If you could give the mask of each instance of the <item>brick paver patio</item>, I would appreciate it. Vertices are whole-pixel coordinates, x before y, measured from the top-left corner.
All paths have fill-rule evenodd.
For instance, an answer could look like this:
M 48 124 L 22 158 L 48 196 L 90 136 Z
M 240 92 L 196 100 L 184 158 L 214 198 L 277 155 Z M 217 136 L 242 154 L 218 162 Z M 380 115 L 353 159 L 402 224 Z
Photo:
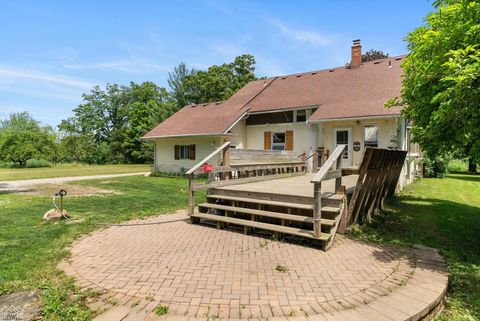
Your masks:
M 338 236 L 333 247 L 327 252 L 311 247 L 277 241 L 206 226 L 188 224 L 184 212 L 141 221 L 127 222 L 128 226 L 113 226 L 80 239 L 71 247 L 72 257 L 59 265 L 82 286 L 102 291 L 102 297 L 90 304 L 101 313 L 97 320 L 146 320 L 169 319 L 175 320 L 222 319 L 261 319 L 364 320 L 409 320 L 417 313 L 417 320 L 431 312 L 444 297 L 447 279 L 443 262 L 436 252 L 429 249 L 402 249 L 364 243 Z M 169 313 L 161 317 L 152 312 L 159 303 L 169 307 Z

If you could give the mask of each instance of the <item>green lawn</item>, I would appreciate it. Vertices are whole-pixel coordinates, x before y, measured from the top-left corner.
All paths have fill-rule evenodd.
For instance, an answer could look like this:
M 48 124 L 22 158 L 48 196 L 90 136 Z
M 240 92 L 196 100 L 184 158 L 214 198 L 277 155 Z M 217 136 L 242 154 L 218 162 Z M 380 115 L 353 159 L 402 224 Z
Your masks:
M 114 174 L 138 172 L 151 172 L 151 165 L 146 165 L 142 164 L 138 165 L 84 165 L 74 164 L 68 165 L 60 165 L 52 167 L 38 168 L 0 168 L 0 181 L 21 180 L 27 179 L 48 178 L 59 177 L 78 176 L 95 175 Z
M 88 320 L 91 316 L 90 311 L 84 306 L 85 294 L 80 292 L 69 278 L 55 268 L 57 263 L 69 253 L 64 248 L 80 235 L 101 227 L 98 223 L 116 222 L 170 212 L 180 208 L 185 208 L 187 203 L 187 180 L 182 178 L 148 177 L 139 176 L 90 181 L 83 181 L 77 183 L 119 191 L 124 194 L 105 194 L 87 197 L 67 197 L 65 206 L 75 219 L 83 219 L 81 223 L 69 224 L 62 222 L 45 223 L 41 219 L 42 214 L 52 207 L 50 198 L 26 195 L 0 194 L 0 294 L 22 289 L 40 288 L 44 320 Z M 442 179 L 424 179 L 407 188 L 397 197 L 389 202 L 386 209 L 376 217 L 372 225 L 357 229 L 353 236 L 370 241 L 409 246 L 420 243 L 440 249 L 447 262 L 450 275 L 447 311 L 442 314 L 440 320 L 479 320 L 480 312 L 480 176 L 455 174 Z M 196 200 L 203 200 L 200 192 Z
M 447 309 L 441 316 L 439 320 L 480 320 L 480 175 L 451 174 L 442 179 L 424 179 L 408 187 L 399 195 L 388 203 L 387 208 L 377 216 L 371 226 L 358 229 L 355 233 L 355 237 L 371 241 L 406 246 L 411 246 L 415 244 L 422 244 L 439 249 L 447 263 L 449 272 L 449 283 Z
M 102 182 L 102 180 L 76 182 L 80 184 L 91 185 L 122 192 L 121 195 L 104 194 L 100 196 L 80 197 L 66 197 L 65 206 L 74 219 L 84 219 L 81 223 L 67 224 L 63 221 L 50 223 L 42 221 L 42 214 L 52 207 L 50 197 L 44 197 L 7 194 L 0 194 L 0 294 L 20 289 L 42 288 L 41 295 L 43 306 L 44 320 L 87 320 L 91 315 L 84 305 L 84 296 L 74 286 L 73 282 L 55 268 L 57 263 L 69 253 L 64 248 L 79 236 L 101 227 L 96 223 L 118 222 L 130 219 L 171 212 L 187 206 L 187 191 L 188 181 L 183 178 L 172 178 L 133 176 L 111 179 Z M 74 299 L 66 299 L 75 293 Z

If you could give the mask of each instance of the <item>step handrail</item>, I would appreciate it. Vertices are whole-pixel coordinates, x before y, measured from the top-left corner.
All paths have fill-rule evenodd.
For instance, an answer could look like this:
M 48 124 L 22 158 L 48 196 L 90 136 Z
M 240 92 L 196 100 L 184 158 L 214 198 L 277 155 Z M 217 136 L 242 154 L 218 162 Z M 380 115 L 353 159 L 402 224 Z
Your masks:
M 313 222 L 314 220 L 313 229 L 315 237 L 319 237 L 321 233 L 321 207 L 322 209 L 321 200 L 321 182 L 329 178 L 335 178 L 335 192 L 338 193 L 340 189 L 341 181 L 342 174 L 340 168 L 341 159 L 346 145 L 338 145 L 327 160 L 321 167 L 315 175 L 311 180 L 314 185 L 314 192 L 313 190 L 314 199 Z M 335 172 L 330 171 L 335 164 Z
M 226 148 L 230 146 L 231 142 L 229 141 L 228 141 L 219 147 L 214 151 L 199 162 L 189 170 L 186 173 L 186 175 L 190 175 L 192 174 L 199 168 L 214 156 L 218 154 L 218 153 L 222 151 Z
M 314 183 L 323 181 L 327 174 L 331 169 L 333 165 L 337 162 L 338 163 L 340 162 L 340 158 L 346 146 L 347 145 L 338 145 L 327 160 L 320 168 L 313 178 L 311 179 L 311 183 Z

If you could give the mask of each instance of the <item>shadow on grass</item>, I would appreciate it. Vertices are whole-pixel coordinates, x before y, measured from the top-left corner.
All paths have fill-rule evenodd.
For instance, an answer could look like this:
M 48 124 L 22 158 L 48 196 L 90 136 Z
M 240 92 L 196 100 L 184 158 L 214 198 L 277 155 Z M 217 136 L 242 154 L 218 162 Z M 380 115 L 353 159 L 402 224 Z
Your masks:
M 371 225 L 362 227 L 352 234 L 356 238 L 368 241 L 405 246 L 420 244 L 438 249 L 446 261 L 449 272 L 449 284 L 450 306 L 461 306 L 460 310 L 475 316 L 480 316 L 480 207 L 470 205 L 468 201 L 461 203 L 445 199 L 429 197 L 419 197 L 412 193 L 407 192 L 390 199 L 386 207 L 375 216 Z M 449 176 L 449 179 L 467 181 L 480 182 L 480 176 L 468 176 Z M 460 193 L 465 192 L 460 189 L 451 192 Z M 429 195 L 435 194 L 429 191 Z

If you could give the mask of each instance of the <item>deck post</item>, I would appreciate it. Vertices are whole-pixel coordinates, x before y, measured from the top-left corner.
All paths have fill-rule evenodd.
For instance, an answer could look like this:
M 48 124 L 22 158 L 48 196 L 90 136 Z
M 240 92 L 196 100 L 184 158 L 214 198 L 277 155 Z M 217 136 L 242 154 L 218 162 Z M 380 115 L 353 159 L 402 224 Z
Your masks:
M 194 203 L 195 205 L 194 196 L 194 191 L 193 187 L 194 183 L 194 174 L 190 174 L 189 177 L 188 197 L 188 211 L 189 215 L 192 215 L 194 212 Z
M 321 231 L 321 221 L 320 223 L 321 217 L 321 182 L 315 182 L 314 185 L 314 209 L 313 213 L 314 229 L 314 234 L 316 238 L 320 237 Z

